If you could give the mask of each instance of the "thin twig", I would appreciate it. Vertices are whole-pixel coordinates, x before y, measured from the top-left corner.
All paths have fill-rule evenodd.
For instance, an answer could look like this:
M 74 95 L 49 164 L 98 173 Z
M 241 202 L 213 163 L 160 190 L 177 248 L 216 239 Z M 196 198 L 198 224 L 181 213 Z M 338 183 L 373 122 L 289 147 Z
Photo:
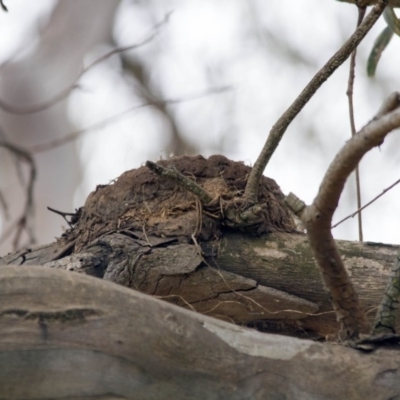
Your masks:
M 166 168 L 151 161 L 147 161 L 145 166 L 158 175 L 166 178 L 176 182 L 182 187 L 186 189 L 192 193 L 204 204 L 209 204 L 213 199 L 211 195 L 205 190 L 195 182 L 181 173 L 174 167 Z
M 354 217 L 355 216 L 360 212 L 366 208 L 373 203 L 387 192 L 393 188 L 395 186 L 400 183 L 400 179 L 399 179 L 387 188 L 386 188 L 378 195 L 370 201 L 360 208 L 358 209 L 353 213 L 349 215 L 332 226 L 332 229 L 336 227 L 347 220 Z
M 356 133 L 356 130 L 354 112 L 354 101 L 353 96 L 355 73 L 355 68 L 356 60 L 357 48 L 355 48 L 352 53 L 350 59 L 350 63 L 348 85 L 347 92 L 349 107 L 349 114 L 351 130 L 351 134 L 353 137 Z M 361 191 L 360 178 L 359 165 L 357 165 L 355 170 L 356 182 L 356 186 L 357 208 L 360 209 L 361 207 Z M 366 7 L 358 6 L 358 17 L 356 29 L 360 26 L 365 15 Z M 362 214 L 360 211 L 358 214 L 358 221 L 359 241 L 363 243 L 362 217 Z
M 127 117 L 131 113 L 142 108 L 154 106 L 155 102 L 148 102 L 133 106 L 108 118 L 104 119 L 85 128 L 69 133 L 64 136 L 39 144 L 31 146 L 28 151 L 32 154 L 42 153 L 67 144 L 75 140 L 84 135 L 113 123 L 118 122 L 125 117 Z M 232 90 L 232 87 L 227 86 L 210 89 L 201 93 L 189 95 L 178 99 L 168 99 L 158 102 L 164 106 L 169 105 L 173 105 L 195 100 L 211 95 L 217 94 Z
M 29 177 L 26 189 L 26 196 L 24 208 L 22 214 L 14 224 L 4 233 L 0 239 L 0 244 L 4 242 L 11 233 L 15 230 L 15 234 L 13 244 L 14 249 L 18 249 L 23 231 L 26 231 L 28 235 L 30 244 L 35 242 L 34 234 L 29 226 L 30 219 L 34 209 L 34 198 L 33 194 L 34 184 L 36 180 L 36 166 L 32 156 L 28 151 L 5 141 L 0 141 L 0 147 L 4 147 L 13 153 L 19 158 L 24 161 L 29 165 Z
M 8 9 L 5 5 L 3 0 L 0 0 L 0 5 L 2 9 L 6 12 L 8 12 Z
M 321 69 L 311 80 L 307 86 L 278 120 L 272 128 L 265 144 L 251 172 L 246 186 L 244 196 L 251 202 L 256 203 L 258 200 L 259 183 L 262 175 L 270 159 L 280 142 L 288 126 L 316 92 L 322 85 L 350 55 L 363 39 L 381 15 L 386 7 L 387 0 L 381 0 L 373 8 L 363 22 L 340 49 Z
M 33 106 L 22 107 L 9 104 L 5 101 L 0 99 L 0 109 L 9 113 L 20 115 L 32 114 L 48 109 L 67 97 L 68 97 L 71 91 L 79 87 L 77 83 L 82 77 L 85 74 L 94 67 L 109 58 L 117 54 L 131 50 L 133 50 L 143 46 L 151 42 L 159 33 L 160 28 L 169 20 L 170 12 L 164 19 L 153 28 L 153 32 L 147 38 L 140 42 L 132 45 L 122 47 L 118 47 L 108 52 L 95 60 L 86 67 L 82 69 L 72 83 L 52 98 L 42 103 L 37 104 Z
M 48 206 L 47 207 L 48 210 L 57 214 L 61 216 L 66 221 L 68 225 L 72 228 L 72 225 L 70 221 L 68 221 L 67 216 L 71 216 L 72 217 L 76 215 L 76 213 L 72 213 L 64 212 L 57 210 Z

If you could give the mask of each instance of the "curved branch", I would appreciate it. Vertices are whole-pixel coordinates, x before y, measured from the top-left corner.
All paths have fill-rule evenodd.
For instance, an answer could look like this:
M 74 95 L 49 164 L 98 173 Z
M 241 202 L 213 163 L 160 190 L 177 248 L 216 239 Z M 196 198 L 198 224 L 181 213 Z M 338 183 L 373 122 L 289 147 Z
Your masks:
M 13 243 L 13 248 L 16 249 L 20 246 L 20 242 L 21 236 L 24 230 L 27 232 L 29 239 L 29 244 L 35 243 L 35 237 L 29 225 L 30 220 L 32 217 L 34 206 L 34 189 L 37 173 L 36 165 L 32 155 L 30 152 L 20 147 L 3 140 L 0 140 L 0 147 L 2 147 L 13 153 L 18 159 L 27 163 L 29 167 L 29 177 L 26 189 L 26 198 L 22 214 L 0 237 L 0 244 L 2 243 L 15 231 Z
M 341 338 L 346 339 L 357 339 L 361 333 L 369 333 L 370 328 L 365 314 L 360 305 L 357 294 L 350 280 L 339 253 L 331 232 L 331 223 L 333 214 L 337 206 L 345 183 L 349 175 L 355 168 L 363 156 L 371 149 L 382 144 L 386 135 L 400 126 L 400 93 L 396 92 L 391 94 L 378 112 L 377 116 L 348 141 L 344 147 L 334 159 L 325 175 L 316 198 L 311 206 L 301 208 L 298 212 L 307 231 L 309 241 L 324 282 L 331 295 L 331 300 L 338 319 L 341 324 Z
M 380 0 L 339 0 L 337 1 L 355 4 L 359 6 L 364 7 L 370 6 L 378 4 Z M 397 8 L 400 7 L 400 0 L 388 0 L 388 6 Z
M 0 0 L 0 7 L 4 10 L 2 11 L 8 12 L 8 9 L 5 5 L 3 0 Z

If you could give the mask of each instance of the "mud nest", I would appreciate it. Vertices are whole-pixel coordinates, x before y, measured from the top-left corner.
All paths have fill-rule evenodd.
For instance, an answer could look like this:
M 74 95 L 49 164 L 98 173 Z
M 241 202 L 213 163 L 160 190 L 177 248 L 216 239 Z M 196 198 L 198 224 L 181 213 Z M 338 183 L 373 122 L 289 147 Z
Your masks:
M 100 185 L 88 197 L 83 207 L 79 209 L 73 218 L 71 227 L 60 240 L 75 244 L 75 251 L 79 251 L 95 239 L 112 232 L 122 232 L 140 234 L 144 240 L 147 235 L 162 237 L 174 237 L 182 241 L 191 241 L 195 235 L 197 240 L 211 240 L 222 236 L 226 229 L 244 229 L 250 233 L 259 235 L 273 231 L 293 231 L 295 227 L 293 220 L 283 201 L 284 197 L 275 181 L 264 176 L 260 182 L 259 199 L 260 210 L 258 221 L 247 226 L 240 226 L 228 220 L 226 210 L 243 207 L 246 203 L 243 194 L 251 168 L 240 162 L 232 161 L 221 155 L 215 155 L 206 159 L 201 156 L 183 156 L 158 161 L 157 164 L 166 168 L 172 167 L 195 182 L 209 193 L 214 200 L 210 205 L 203 205 L 196 196 L 175 182 L 159 176 L 144 166 L 124 173 L 113 182 L 107 185 Z

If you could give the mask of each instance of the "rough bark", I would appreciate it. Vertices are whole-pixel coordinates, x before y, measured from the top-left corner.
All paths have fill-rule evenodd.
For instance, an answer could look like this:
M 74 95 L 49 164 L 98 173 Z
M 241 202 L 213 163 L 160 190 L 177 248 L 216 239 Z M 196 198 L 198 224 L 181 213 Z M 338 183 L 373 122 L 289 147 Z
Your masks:
M 339 328 L 327 294 L 324 288 L 305 235 L 298 233 L 273 233 L 259 237 L 253 237 L 239 233 L 228 233 L 218 241 L 203 242 L 201 246 L 204 256 L 200 256 L 195 244 L 179 243 L 176 238 L 158 238 L 149 236 L 144 240 L 142 232 L 126 234 L 113 233 L 96 240 L 82 251 L 63 257 L 62 253 L 67 250 L 58 243 L 8 255 L 0 260 L 0 265 L 43 265 L 49 268 L 71 270 L 103 278 L 211 316 L 239 324 L 246 324 L 267 332 L 275 332 L 313 338 L 334 334 Z M 371 321 L 381 299 L 399 247 L 381 244 L 338 241 L 338 247 L 361 302 Z
M 132 290 L 87 276 L 42 268 L 6 266 L 0 269 L 0 297 L 8 300 L 0 302 L 0 397 L 10 399 L 87 399 L 92 398 L 111 399 L 120 398 L 140 400 L 149 399 L 291 399 L 295 400 L 330 399 L 396 399 L 400 391 L 400 355 L 398 351 L 381 349 L 368 355 L 346 347 L 257 332 L 182 309 Z

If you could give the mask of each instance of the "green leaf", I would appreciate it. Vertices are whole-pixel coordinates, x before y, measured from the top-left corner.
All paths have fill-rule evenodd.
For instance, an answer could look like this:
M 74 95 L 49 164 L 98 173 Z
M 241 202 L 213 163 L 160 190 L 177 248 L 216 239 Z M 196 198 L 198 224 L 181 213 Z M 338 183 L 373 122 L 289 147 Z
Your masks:
M 393 32 L 400 36 L 400 21 L 397 17 L 392 7 L 386 7 L 383 14 L 385 20 L 387 24 L 391 29 Z
M 369 77 L 373 77 L 375 74 L 377 66 L 383 52 L 389 43 L 392 37 L 393 37 L 394 31 L 391 26 L 388 25 L 381 33 L 376 40 L 369 56 L 367 64 L 367 73 Z

